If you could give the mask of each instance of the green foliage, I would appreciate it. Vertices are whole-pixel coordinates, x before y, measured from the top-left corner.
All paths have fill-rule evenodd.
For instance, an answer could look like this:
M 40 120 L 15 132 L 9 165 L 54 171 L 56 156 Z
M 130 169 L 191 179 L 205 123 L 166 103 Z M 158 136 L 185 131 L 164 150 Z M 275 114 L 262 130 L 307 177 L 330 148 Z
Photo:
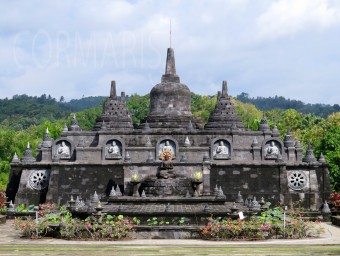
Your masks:
M 324 136 L 321 138 L 319 148 L 318 146 L 317 151 L 322 152 L 330 166 L 330 176 L 332 188 L 333 191 L 340 191 L 340 124 L 338 125 L 330 125 L 328 129 L 325 132 Z
M 304 221 L 298 212 L 290 211 L 286 212 L 286 222 L 284 226 L 283 208 L 278 207 L 276 208 L 267 210 L 258 217 L 254 217 L 250 220 L 233 220 L 229 218 L 209 218 L 206 226 L 201 229 L 201 234 L 203 239 L 224 240 L 246 240 L 270 238 L 282 237 L 298 239 L 308 237 L 315 237 L 319 236 L 323 229 L 316 222 Z
M 93 128 L 96 123 L 96 119 L 102 112 L 102 108 L 103 107 L 100 106 L 96 107 L 84 110 L 76 113 L 76 117 L 78 121 L 78 123 L 81 129 L 88 131 L 93 129 Z M 73 117 L 73 114 L 72 114 L 68 117 L 67 124 L 71 124 L 70 123 Z
M 77 218 L 73 218 L 71 213 L 64 208 L 66 207 L 57 208 L 51 204 L 40 205 L 38 222 L 37 222 L 31 218 L 16 218 L 14 223 L 16 228 L 20 231 L 23 236 L 34 239 L 34 238 L 49 237 L 71 239 L 86 239 L 90 238 L 95 239 L 122 239 L 127 237 L 133 230 L 133 222 L 129 219 L 121 215 L 116 216 L 112 215 L 91 216 L 84 220 L 84 221 Z M 134 222 L 138 222 L 138 218 L 134 218 Z
M 135 124 L 139 125 L 144 118 L 149 114 L 150 108 L 150 94 L 147 94 L 143 96 L 140 96 L 136 94 L 133 94 L 127 99 L 126 104 L 128 109 L 132 115 L 132 119 Z
M 267 111 L 273 109 L 282 109 L 280 110 L 296 109 L 299 113 L 307 114 L 311 113 L 320 117 L 326 118 L 329 115 L 335 112 L 340 112 L 340 106 L 337 104 L 332 105 L 334 106 L 323 104 L 306 104 L 300 101 L 296 100 L 285 99 L 284 97 L 274 96 L 276 97 L 264 97 L 250 98 L 248 94 L 243 92 L 235 98 L 245 103 L 250 103 L 254 105 L 259 109 L 263 111 Z
M 94 108 L 102 105 L 104 101 L 105 101 L 107 97 L 99 96 L 94 97 L 90 96 L 92 97 L 85 97 L 81 99 L 75 99 L 69 100 L 71 101 L 63 104 L 68 107 L 71 111 L 77 112 L 81 111 L 85 109 Z
M 232 99 L 232 101 L 235 105 L 236 106 L 235 110 L 238 116 L 240 116 L 242 120 L 245 127 L 248 127 L 248 124 L 251 130 L 258 130 L 259 125 L 261 119 L 263 115 L 262 112 L 255 108 L 255 106 L 251 104 L 247 103 L 242 103 L 242 102 L 235 99 Z
M 59 119 L 67 116 L 70 111 L 66 106 L 58 102 L 53 98 L 49 95 L 44 94 L 39 97 L 32 97 L 25 95 L 16 95 L 10 100 L 6 99 L 2 100 L 0 98 L 0 109 L 2 110 L 0 114 L 0 123 L 1 127 L 5 128 L 9 128 L 15 130 L 22 130 L 27 128 L 32 125 L 37 125 L 42 123 L 47 120 L 54 122 Z
M 192 114 L 198 118 L 202 124 L 206 124 L 208 120 L 210 115 L 211 115 L 215 108 L 217 100 L 217 96 L 212 97 L 199 95 L 200 94 L 191 93 L 191 108 Z

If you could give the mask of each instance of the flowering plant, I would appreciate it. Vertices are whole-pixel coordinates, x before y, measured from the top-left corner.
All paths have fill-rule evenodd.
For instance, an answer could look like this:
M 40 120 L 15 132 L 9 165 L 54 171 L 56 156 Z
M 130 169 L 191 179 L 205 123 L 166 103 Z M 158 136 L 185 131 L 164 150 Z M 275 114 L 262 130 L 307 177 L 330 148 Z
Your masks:
M 6 199 L 6 197 L 5 192 L 0 190 L 0 209 L 5 207 Z
M 198 171 L 194 172 L 192 176 L 194 180 L 199 181 L 202 179 L 203 175 L 201 171 Z
M 139 177 L 138 173 L 135 173 L 131 175 L 131 181 L 133 182 L 137 182 L 139 178 Z
M 332 205 L 333 204 L 335 206 L 340 206 L 340 192 L 333 192 L 330 197 L 330 201 Z

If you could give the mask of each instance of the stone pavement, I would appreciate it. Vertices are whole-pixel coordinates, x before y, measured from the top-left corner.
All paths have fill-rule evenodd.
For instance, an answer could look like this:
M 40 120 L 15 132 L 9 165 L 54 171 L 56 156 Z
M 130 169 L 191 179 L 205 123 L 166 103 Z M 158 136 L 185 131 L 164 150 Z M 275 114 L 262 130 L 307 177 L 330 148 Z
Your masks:
M 152 239 L 147 240 L 145 239 L 135 240 L 113 241 L 71 241 L 59 239 L 45 238 L 47 239 L 21 239 L 19 233 L 14 229 L 13 220 L 7 220 L 6 224 L 0 224 L 0 246 L 3 244 L 74 244 L 109 244 L 132 245 L 214 245 L 237 244 L 293 244 L 316 245 L 333 244 L 340 245 L 340 228 L 329 223 L 320 223 L 324 228 L 325 232 L 318 238 L 301 239 L 297 240 L 289 239 L 273 239 L 257 241 L 211 241 L 188 239 Z

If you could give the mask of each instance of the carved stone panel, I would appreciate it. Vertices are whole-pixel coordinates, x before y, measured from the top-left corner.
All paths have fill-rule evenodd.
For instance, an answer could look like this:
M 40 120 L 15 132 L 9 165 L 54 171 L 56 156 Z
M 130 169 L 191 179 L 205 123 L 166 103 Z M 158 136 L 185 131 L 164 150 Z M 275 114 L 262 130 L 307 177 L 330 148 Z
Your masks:
M 65 140 L 62 140 L 58 142 L 57 141 L 55 153 L 55 157 L 59 159 L 70 159 L 71 157 L 71 146 L 69 142 Z
M 277 159 L 279 155 L 282 155 L 281 150 L 281 146 L 277 141 L 271 140 L 269 141 L 267 141 L 264 147 L 264 158 L 267 159 Z
M 307 176 L 303 171 L 299 170 L 294 170 L 296 171 L 291 171 L 287 172 L 288 186 L 290 188 L 297 191 L 301 190 L 307 186 L 308 180 Z
M 111 140 L 107 142 L 105 148 L 105 159 L 122 159 L 122 145 L 120 141 L 116 140 Z
M 213 158 L 216 160 L 223 159 L 230 159 L 231 151 L 230 144 L 227 140 L 221 139 L 220 140 L 216 140 L 213 145 L 213 151 L 212 149 L 213 154 Z
M 174 141 L 167 139 L 165 140 L 163 140 L 159 143 L 158 152 L 159 159 L 165 160 L 166 157 L 168 161 L 176 158 L 176 145 Z
M 28 184 L 32 189 L 39 190 L 45 189 L 48 186 L 49 182 L 49 172 L 46 170 L 33 170 L 30 174 L 28 180 Z

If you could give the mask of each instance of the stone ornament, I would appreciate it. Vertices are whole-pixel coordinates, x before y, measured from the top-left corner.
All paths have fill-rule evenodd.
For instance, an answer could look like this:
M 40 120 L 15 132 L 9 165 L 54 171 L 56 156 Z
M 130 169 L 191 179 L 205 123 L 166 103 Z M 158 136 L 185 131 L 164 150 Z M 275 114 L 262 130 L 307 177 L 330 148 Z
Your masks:
M 175 146 L 174 142 L 173 142 L 169 140 L 164 140 L 166 141 L 162 141 L 159 145 L 159 158 L 164 161 L 167 157 L 167 160 L 171 160 L 175 158 Z
M 28 180 L 29 186 L 33 189 L 37 190 L 41 190 L 45 189 L 48 185 L 49 181 L 49 172 L 46 170 L 33 170 L 29 176 Z
M 302 190 L 307 184 L 307 178 L 306 174 L 302 171 L 298 170 L 297 171 L 293 171 L 289 173 L 288 174 L 288 187 L 292 189 L 293 190 Z
M 70 159 L 71 155 L 70 154 L 70 147 L 66 141 L 62 141 L 60 142 L 62 143 L 58 144 L 56 154 L 58 158 L 59 156 L 59 159 Z
M 106 146 L 106 159 L 120 159 L 122 158 L 121 147 L 120 142 L 116 140 L 111 140 L 113 141 L 108 142 Z
M 213 155 L 214 159 L 229 159 L 230 157 L 230 147 L 229 142 L 228 142 L 225 140 L 219 140 L 215 142 L 214 145 Z
M 265 159 L 277 159 L 280 154 L 280 149 L 278 145 L 275 141 L 270 141 L 266 143 L 264 153 L 265 151 Z

